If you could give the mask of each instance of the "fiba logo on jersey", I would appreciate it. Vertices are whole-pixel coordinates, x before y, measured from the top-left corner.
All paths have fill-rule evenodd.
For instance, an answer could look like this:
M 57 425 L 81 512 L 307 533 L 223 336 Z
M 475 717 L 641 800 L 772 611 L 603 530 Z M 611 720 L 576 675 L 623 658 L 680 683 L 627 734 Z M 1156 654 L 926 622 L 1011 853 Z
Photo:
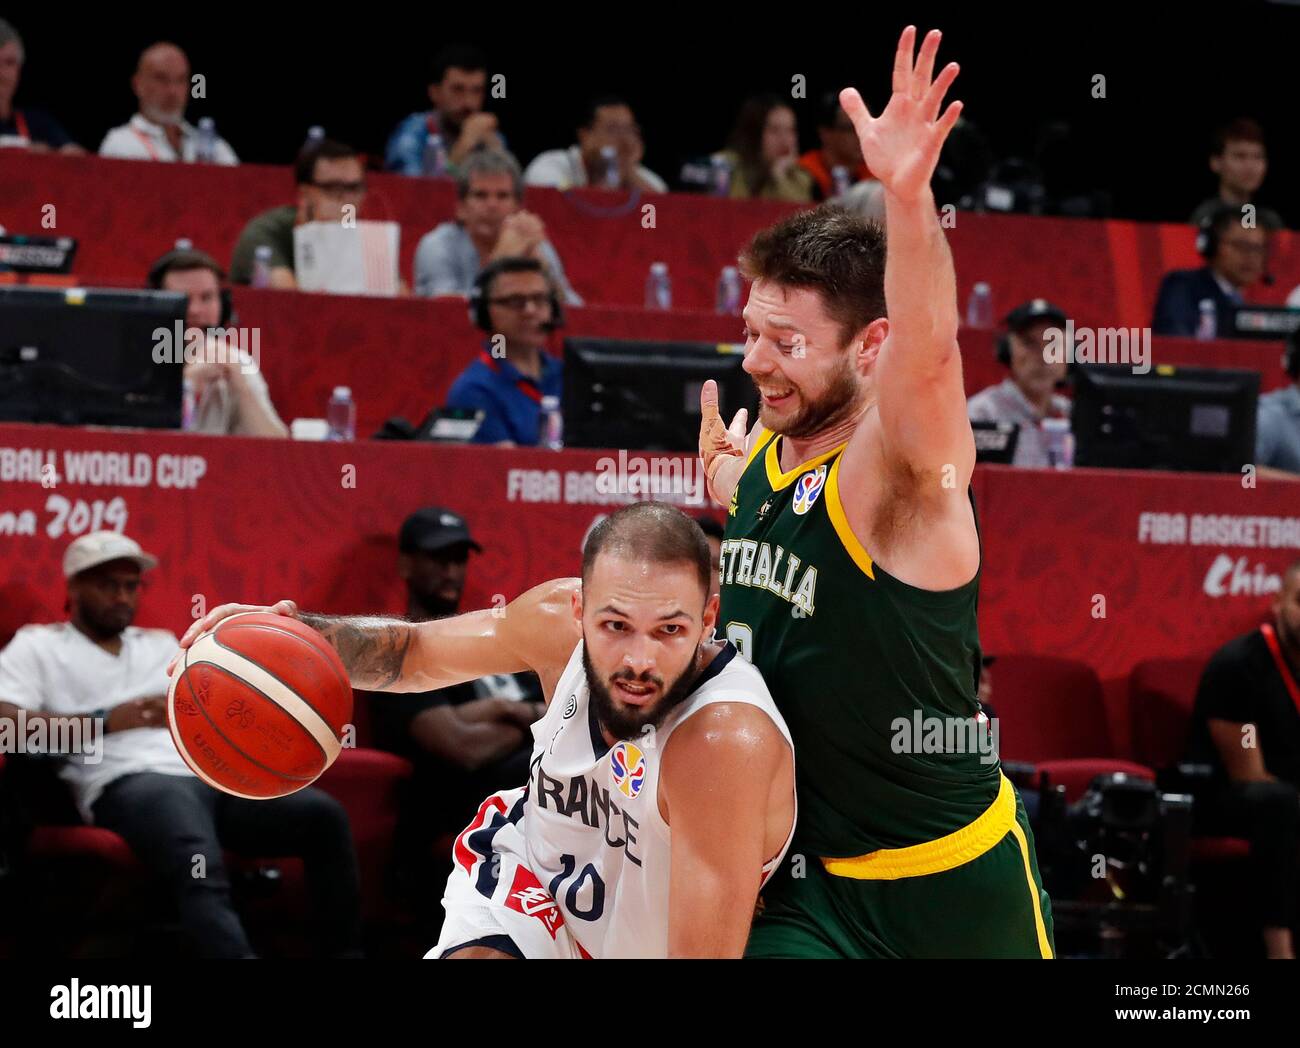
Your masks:
M 632 799 L 638 795 L 644 783 L 647 771 L 646 755 L 635 745 L 628 742 L 620 742 L 612 752 L 610 766 L 615 788 L 627 798 Z
M 813 471 L 802 475 L 796 484 L 793 501 L 793 510 L 796 515 L 804 515 L 810 510 L 817 500 L 825 484 L 827 473 L 827 466 L 823 464 Z
M 577 708 L 577 699 L 576 694 L 572 694 L 568 697 L 563 713 L 563 719 L 569 719 L 573 717 Z

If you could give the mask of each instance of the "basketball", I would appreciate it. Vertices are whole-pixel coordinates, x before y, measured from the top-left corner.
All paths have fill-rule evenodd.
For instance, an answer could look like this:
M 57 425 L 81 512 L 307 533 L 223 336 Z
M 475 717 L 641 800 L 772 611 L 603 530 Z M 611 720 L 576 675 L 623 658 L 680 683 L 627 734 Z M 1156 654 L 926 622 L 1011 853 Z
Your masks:
M 352 719 L 353 697 L 347 673 L 334 648 L 314 629 L 290 617 L 248 612 L 225 619 L 186 650 L 170 681 L 167 706 L 169 727 L 179 753 L 195 774 L 212 786 L 235 796 L 258 799 L 285 796 L 312 784 L 339 756 L 343 728 Z

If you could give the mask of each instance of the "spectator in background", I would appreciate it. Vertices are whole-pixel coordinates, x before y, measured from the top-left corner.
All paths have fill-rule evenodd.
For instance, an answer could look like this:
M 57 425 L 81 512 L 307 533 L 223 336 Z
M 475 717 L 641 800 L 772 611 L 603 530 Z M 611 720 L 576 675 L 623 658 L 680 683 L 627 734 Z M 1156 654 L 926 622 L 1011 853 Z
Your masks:
M 804 203 L 812 201 L 813 177 L 799 164 L 796 116 L 792 107 L 776 95 L 766 94 L 750 98 L 742 106 L 730 138 L 728 148 L 719 154 L 731 167 L 730 196 L 737 199 L 758 198 Z
M 174 44 L 162 42 L 152 45 L 141 54 L 131 85 L 138 100 L 138 112 L 127 123 L 108 131 L 98 151 L 103 157 L 171 162 L 194 162 L 200 158 L 200 131 L 184 119 L 191 91 L 190 64 L 184 51 Z M 224 165 L 236 165 L 239 161 L 229 143 L 217 136 L 209 162 Z
M 314 221 L 341 222 L 347 207 L 353 207 L 352 217 L 360 221 L 366 194 L 365 170 L 362 158 L 352 147 L 327 139 L 321 139 L 303 147 L 295 161 L 296 205 L 284 205 L 267 210 L 251 219 L 240 235 L 232 257 L 230 279 L 235 284 L 252 284 L 257 247 L 269 247 L 269 287 L 293 290 L 297 285 L 294 273 L 294 229 L 299 225 Z
M 183 762 L 167 727 L 168 664 L 179 644 L 171 631 L 133 627 L 144 573 L 158 563 L 133 540 L 115 532 L 101 531 L 82 536 L 68 546 L 63 561 L 70 621 L 22 627 L 0 655 L 0 718 L 80 717 L 100 721 L 104 733 L 97 761 L 64 754 L 60 771 L 86 821 L 122 835 L 148 870 L 165 881 L 176 902 L 182 924 L 204 957 L 249 957 L 254 954 L 232 903 L 223 850 L 227 846 L 255 854 L 303 857 L 324 953 L 356 956 L 360 940 L 359 878 L 347 814 L 335 799 L 313 787 L 273 800 L 240 799 L 205 784 Z M 200 855 L 207 873 L 197 878 L 192 871 Z
M 1289 335 L 1283 360 L 1283 365 L 1292 384 L 1260 397 L 1257 419 L 1256 463 L 1259 467 L 1300 474 L 1300 328 Z
M 228 294 L 223 289 L 224 274 L 215 259 L 201 251 L 181 247 L 161 257 L 150 269 L 147 283 L 155 289 L 187 294 L 186 340 L 195 328 L 203 332 L 211 359 L 187 361 L 184 366 L 184 379 L 190 383 L 195 400 L 192 431 L 206 434 L 287 437 L 288 431 L 272 404 L 265 379 L 258 368 L 259 362 L 241 348 L 237 355 L 230 352 L 233 342 L 218 346 L 214 329 L 227 327 Z
M 507 257 L 492 261 L 478 276 L 470 294 L 470 307 L 477 326 L 489 337 L 479 357 L 455 378 L 448 394 L 446 407 L 484 411 L 485 415 L 472 442 L 533 446 L 539 441 L 540 405 L 544 395 L 561 396 L 563 363 L 544 350 L 550 331 L 561 323 L 559 299 L 539 259 Z
M 723 526 L 712 514 L 701 514 L 693 517 L 704 533 L 710 550 L 711 576 L 710 590 L 708 596 L 718 595 L 720 590 L 721 544 L 725 535 Z
M 53 150 L 66 154 L 80 155 L 87 152 L 74 142 L 58 122 L 42 110 L 25 107 L 19 109 L 14 106 L 14 97 L 18 88 L 25 56 L 22 39 L 12 25 L 0 18 L 0 147 L 27 148 L 34 152 L 47 152 Z
M 434 910 L 438 904 L 437 896 L 428 892 L 429 875 L 446 862 L 446 853 L 431 854 L 430 845 L 441 835 L 457 832 L 469 822 L 483 797 L 526 780 L 531 749 L 531 725 L 544 712 L 540 684 L 532 673 L 488 677 L 431 692 L 376 695 L 370 703 L 378 744 L 412 761 L 415 770 L 403 802 L 395 842 L 398 868 L 413 887 L 412 898 Z M 470 552 L 483 552 L 460 516 L 446 508 L 430 507 L 415 512 L 400 526 L 398 572 L 407 589 L 406 616 L 416 622 L 454 615 L 460 610 Z
M 385 152 L 385 168 L 408 176 L 432 173 L 426 169 L 426 151 L 430 139 L 436 135 L 441 138 L 452 173 L 474 152 L 481 149 L 505 150 L 505 142 L 498 129 L 496 116 L 483 111 L 487 84 L 486 57 L 479 49 L 462 44 L 444 46 L 434 57 L 428 87 L 428 96 L 433 106 L 431 110 L 411 114 L 400 123 L 389 138 Z
M 968 415 L 972 422 L 997 422 L 1014 424 L 1020 429 L 1012 464 L 1025 467 L 1045 467 L 1050 465 L 1047 440 L 1042 427 L 1044 418 L 1069 418 L 1071 402 L 1055 390 L 1066 381 L 1068 364 L 1064 361 L 1048 362 L 1046 351 L 1050 331 L 1064 329 L 1067 319 L 1063 309 L 1044 299 L 1034 299 L 1014 309 L 1005 319 L 1006 331 L 997 344 L 998 360 L 1009 369 L 1009 376 L 1001 382 L 976 393 L 968 399 Z
M 800 159 L 799 164 L 813 179 L 814 200 L 823 201 L 838 195 L 833 173 L 836 167 L 846 168 L 850 183 L 857 183 L 871 178 L 871 173 L 863 158 L 857 135 L 848 116 L 840 105 L 837 90 L 823 94 L 819 102 L 817 127 L 821 148 L 808 151 Z
M 566 149 L 556 149 L 541 153 L 527 166 L 524 178 L 527 185 L 552 187 L 563 190 L 590 185 L 625 190 L 639 189 L 654 192 L 667 192 L 664 180 L 641 164 L 644 148 L 641 132 L 631 108 L 622 98 L 610 94 L 594 98 L 588 105 L 577 131 L 578 144 Z M 612 151 L 613 165 L 611 169 L 605 153 L 606 148 Z M 610 186 L 606 176 L 610 170 L 617 185 Z
M 1199 225 L 1211 219 L 1217 211 L 1226 205 L 1236 210 L 1239 216 L 1243 206 L 1252 203 L 1267 173 L 1267 151 L 1262 127 L 1254 120 L 1239 118 L 1216 130 L 1209 160 L 1209 168 L 1219 179 L 1217 196 L 1206 199 L 1194 211 L 1188 221 Z M 1255 224 L 1269 230 L 1283 229 L 1283 221 L 1276 211 L 1266 207 L 1256 207 Z
M 1245 227 L 1240 209 L 1231 205 L 1221 205 L 1203 224 L 1197 239 L 1197 248 L 1207 264 L 1197 269 L 1179 270 L 1166 274 L 1159 287 L 1152 324 L 1153 333 L 1163 335 L 1196 336 L 1201 322 L 1201 302 L 1212 302 L 1216 324 L 1235 307 L 1244 303 L 1243 290 L 1261 279 L 1266 272 L 1269 234 L 1263 226 Z
M 1300 723 L 1297 719 L 1300 685 L 1300 559 L 1289 566 L 1271 610 L 1271 621 L 1225 644 L 1210 658 L 1199 683 L 1188 742 L 1188 760 L 1213 767 L 1211 784 L 1197 794 L 1194 815 L 1199 833 L 1243 837 L 1250 841 L 1251 893 L 1268 958 L 1295 959 L 1293 928 L 1298 917 L 1297 898 L 1300 894 Z
M 567 305 L 582 306 L 582 300 L 569 285 L 557 253 L 545 235 L 545 227 L 539 217 L 522 210 L 523 181 L 519 166 L 511 155 L 495 151 L 479 151 L 469 156 L 456 174 L 458 199 L 456 220 L 442 223 L 422 238 L 414 255 L 414 292 L 421 296 L 468 295 L 484 265 L 506 256 L 535 258 L 542 262 Z

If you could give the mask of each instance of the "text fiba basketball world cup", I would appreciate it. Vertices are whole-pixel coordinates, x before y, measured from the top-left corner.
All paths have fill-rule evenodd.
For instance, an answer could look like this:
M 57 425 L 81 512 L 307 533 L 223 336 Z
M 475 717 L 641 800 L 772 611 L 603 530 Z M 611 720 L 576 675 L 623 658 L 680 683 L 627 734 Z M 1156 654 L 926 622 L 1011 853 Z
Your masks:
M 538 806 L 543 809 L 553 808 L 562 816 L 579 819 L 587 827 L 604 829 L 604 844 L 613 849 L 623 849 L 628 859 L 638 866 L 642 865 L 640 858 L 631 851 L 637 840 L 633 831 L 639 828 L 638 822 L 614 803 L 608 790 L 603 788 L 592 778 L 579 776 L 567 781 L 550 776 L 541 766 L 544 755 L 540 754 L 533 759 L 530 768 L 530 785 L 534 786 Z M 621 824 L 622 836 L 611 840 L 611 829 L 617 824 Z

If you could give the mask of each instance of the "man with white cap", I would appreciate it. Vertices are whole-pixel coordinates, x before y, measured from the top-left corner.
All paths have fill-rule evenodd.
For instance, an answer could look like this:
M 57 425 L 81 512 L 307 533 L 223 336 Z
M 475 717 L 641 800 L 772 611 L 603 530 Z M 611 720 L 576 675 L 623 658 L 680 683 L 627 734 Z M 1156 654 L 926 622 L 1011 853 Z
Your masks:
M 69 786 L 83 819 L 122 835 L 145 866 L 168 883 L 182 922 L 202 956 L 246 957 L 254 954 L 231 902 L 222 849 L 232 848 L 253 854 L 302 856 L 315 899 L 323 950 L 337 954 L 356 953 L 359 939 L 359 894 L 356 861 L 347 816 L 336 800 L 314 787 L 275 801 L 245 801 L 217 791 L 194 776 L 177 752 L 166 723 L 167 664 L 179 644 L 170 630 L 133 627 L 144 574 L 159 563 L 128 536 L 103 530 L 75 539 L 65 551 L 62 570 L 67 581 L 67 622 L 23 626 L 0 654 L 0 720 L 32 721 L 56 718 L 90 718 L 100 745 L 79 755 L 63 754 L 59 775 Z

